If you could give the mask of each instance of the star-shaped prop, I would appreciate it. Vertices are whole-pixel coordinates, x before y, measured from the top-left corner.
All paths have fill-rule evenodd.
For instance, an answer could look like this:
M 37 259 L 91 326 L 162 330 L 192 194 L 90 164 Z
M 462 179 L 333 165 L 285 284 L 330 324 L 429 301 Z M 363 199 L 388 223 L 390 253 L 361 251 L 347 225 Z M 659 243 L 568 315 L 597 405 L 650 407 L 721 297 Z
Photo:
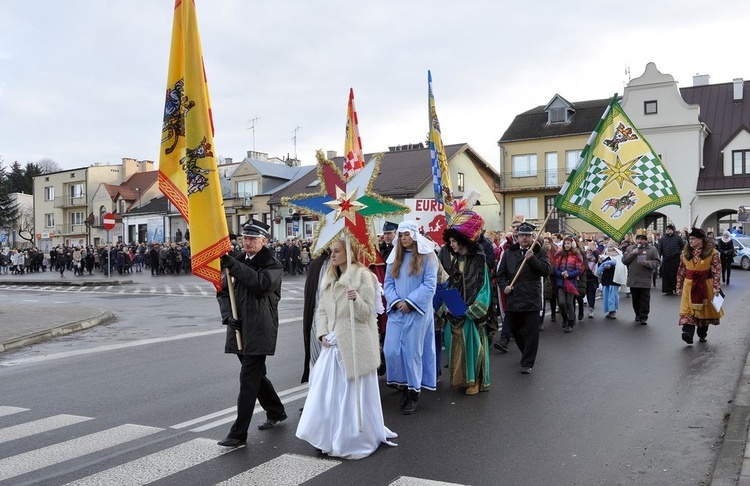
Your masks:
M 313 257 L 318 255 L 343 234 L 349 234 L 355 244 L 369 261 L 375 261 L 377 252 L 368 218 L 409 212 L 409 208 L 398 203 L 391 199 L 380 196 L 372 192 L 372 184 L 379 171 L 382 154 L 377 155 L 349 180 L 345 178 L 339 169 L 318 150 L 316 154 L 318 161 L 317 175 L 320 182 L 321 192 L 313 194 L 301 194 L 283 199 L 282 203 L 291 207 L 320 215 L 322 219 L 318 225 L 313 252 Z

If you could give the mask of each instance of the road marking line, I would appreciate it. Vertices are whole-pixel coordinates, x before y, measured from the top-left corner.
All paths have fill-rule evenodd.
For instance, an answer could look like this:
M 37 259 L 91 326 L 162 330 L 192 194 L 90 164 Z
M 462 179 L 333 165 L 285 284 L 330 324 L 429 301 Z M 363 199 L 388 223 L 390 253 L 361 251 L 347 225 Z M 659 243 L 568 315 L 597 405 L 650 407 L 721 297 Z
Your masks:
M 93 419 L 92 417 L 87 417 L 61 414 L 21 424 L 0 429 L 0 444 L 21 438 L 53 430 Z
M 406 476 L 402 476 L 388 485 L 390 486 L 464 486 L 457 483 L 451 483 L 418 478 L 410 477 Z
M 120 426 L 56 444 L 36 449 L 28 452 L 5 458 L 0 460 L 0 480 L 4 480 L 90 454 L 157 433 L 165 429 L 128 424 Z
M 165 289 L 165 293 L 170 294 L 172 294 L 173 293 L 172 288 L 170 285 L 166 285 L 165 283 L 164 287 Z
M 165 342 L 169 342 L 173 341 L 222 333 L 226 333 L 226 329 L 222 328 L 213 330 L 188 333 L 172 336 L 157 338 L 145 339 L 140 341 L 110 345 L 101 346 L 93 348 L 58 353 L 19 359 L 0 362 L 0 366 L 16 366 L 22 364 L 26 364 L 66 358 L 122 349 Z
M 115 484 L 119 486 L 123 486 L 148 484 L 220 456 L 231 451 L 231 448 L 218 446 L 215 440 L 198 438 L 188 442 L 160 451 L 92 475 L 70 483 L 66 486 Z
M 171 426 L 172 429 L 182 429 L 211 419 L 229 414 L 234 417 L 236 413 L 236 405 L 226 409 Z M 306 383 L 296 387 L 281 391 L 277 394 L 284 404 L 302 397 L 307 395 L 308 391 L 308 384 Z M 226 422 L 227 417 L 219 421 L 213 422 L 211 426 L 204 429 L 192 429 L 193 432 L 209 429 Z M 263 408 L 256 404 L 253 414 L 258 413 Z M 300 391 L 304 392 L 301 394 L 293 395 Z M 285 400 L 288 395 L 292 396 Z
M 196 433 L 205 431 L 226 424 L 235 420 L 236 414 L 232 413 L 231 415 L 196 428 L 190 429 L 190 431 Z M 308 392 L 305 391 L 300 393 L 282 398 L 280 397 L 283 404 L 291 403 L 307 396 Z M 257 414 L 265 410 L 258 404 L 255 407 L 253 411 L 253 415 Z
M 270 479 L 275 486 L 297 486 L 323 473 L 340 464 L 340 461 L 331 460 L 293 454 L 284 454 L 216 485 L 225 486 L 259 484 L 268 484 Z
M 0 417 L 22 412 L 25 411 L 29 411 L 29 409 L 16 407 L 4 406 L 0 406 Z

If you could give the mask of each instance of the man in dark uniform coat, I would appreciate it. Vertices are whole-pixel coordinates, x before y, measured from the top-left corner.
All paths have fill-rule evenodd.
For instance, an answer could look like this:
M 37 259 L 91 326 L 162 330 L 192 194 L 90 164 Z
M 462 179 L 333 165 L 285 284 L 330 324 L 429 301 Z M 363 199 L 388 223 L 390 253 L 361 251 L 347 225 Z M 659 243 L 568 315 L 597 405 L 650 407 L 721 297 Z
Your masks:
M 674 225 L 668 224 L 665 230 L 665 234 L 660 240 L 658 246 L 658 250 L 661 260 L 662 292 L 668 295 L 674 295 L 676 290 L 677 274 L 680 262 L 680 256 L 685 244 L 684 240 L 676 234 Z
M 386 221 L 383 227 L 383 242 L 380 244 L 379 249 L 381 256 L 382 260 L 385 262 L 393 249 L 393 241 L 395 238 L 395 233 L 398 227 L 397 223 L 388 222 Z
M 222 267 L 229 269 L 230 276 L 235 279 L 234 286 L 238 319 L 233 319 L 226 281 L 217 296 L 223 322 L 227 327 L 225 352 L 237 354 L 241 363 L 240 380 L 240 390 L 237 403 L 237 418 L 226 438 L 217 443 L 222 446 L 236 447 L 245 443 L 256 399 L 266 412 L 267 420 L 257 428 L 261 430 L 269 429 L 287 418 L 284 407 L 273 386 L 266 376 L 266 356 L 275 354 L 278 329 L 278 303 L 280 298 L 283 267 L 266 246 L 269 226 L 253 219 L 243 225 L 243 251 L 234 255 L 226 254 L 221 259 Z M 238 349 L 235 330 L 240 330 L 242 349 Z
M 524 221 L 518 228 L 518 241 L 507 248 L 500 262 L 498 273 L 498 284 L 506 296 L 507 311 L 505 321 L 509 326 L 521 354 L 521 373 L 530 374 L 534 365 L 539 345 L 539 314 L 542 303 L 542 278 L 550 275 L 552 269 L 547 252 L 537 243 L 532 249 L 534 226 Z M 512 287 L 511 283 L 517 274 L 519 275 Z M 520 268 L 525 259 L 524 267 Z

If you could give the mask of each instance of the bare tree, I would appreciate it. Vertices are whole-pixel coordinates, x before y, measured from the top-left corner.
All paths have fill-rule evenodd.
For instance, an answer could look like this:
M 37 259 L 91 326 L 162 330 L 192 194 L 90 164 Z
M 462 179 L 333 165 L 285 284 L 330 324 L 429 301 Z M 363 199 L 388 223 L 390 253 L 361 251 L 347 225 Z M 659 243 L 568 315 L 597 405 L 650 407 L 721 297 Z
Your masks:
M 19 231 L 25 231 L 33 234 L 35 230 L 34 225 L 34 216 L 33 207 L 29 206 L 25 206 L 20 208 L 19 206 L 18 217 L 15 224 Z
M 41 159 L 34 164 L 40 169 L 42 174 L 52 173 L 53 172 L 57 172 L 61 170 L 61 168 L 57 162 L 49 158 Z

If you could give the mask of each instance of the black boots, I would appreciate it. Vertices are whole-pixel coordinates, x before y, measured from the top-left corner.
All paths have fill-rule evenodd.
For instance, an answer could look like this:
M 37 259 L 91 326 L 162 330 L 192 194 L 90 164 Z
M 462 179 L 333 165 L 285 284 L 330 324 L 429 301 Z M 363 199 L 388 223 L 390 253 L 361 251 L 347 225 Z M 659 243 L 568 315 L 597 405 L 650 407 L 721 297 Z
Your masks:
M 402 413 L 405 415 L 410 415 L 415 413 L 417 409 L 417 404 L 420 393 L 419 391 L 410 390 L 406 389 L 402 397 L 402 401 L 404 404 L 402 407 Z

